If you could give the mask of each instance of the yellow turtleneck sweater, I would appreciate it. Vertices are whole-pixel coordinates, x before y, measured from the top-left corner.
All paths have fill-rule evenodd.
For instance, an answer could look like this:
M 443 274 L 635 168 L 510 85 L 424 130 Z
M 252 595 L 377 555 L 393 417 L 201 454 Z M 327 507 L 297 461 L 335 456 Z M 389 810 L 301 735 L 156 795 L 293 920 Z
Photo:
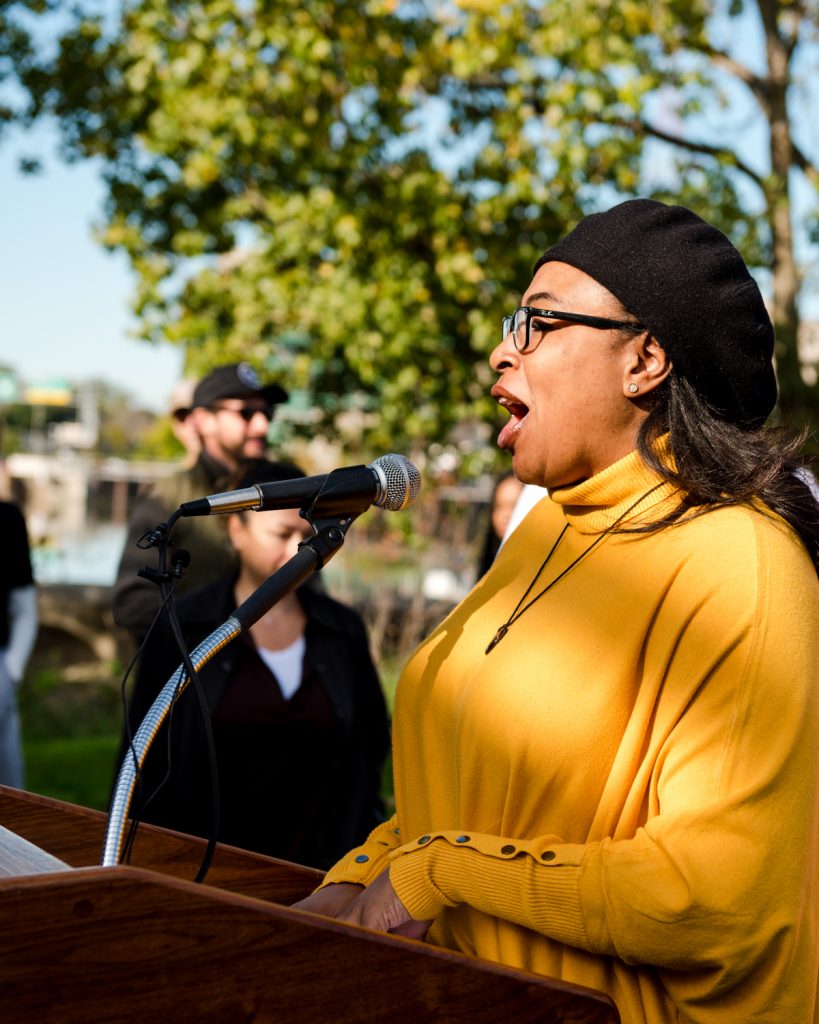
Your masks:
M 397 815 L 334 867 L 325 880 L 367 883 L 387 867 L 400 900 L 416 919 L 435 918 L 428 941 L 607 992 L 615 1000 L 624 1024 L 691 1022 L 698 1024 L 805 1024 L 819 1020 L 816 998 L 819 964 L 819 582 L 803 546 L 780 519 L 746 507 L 721 509 L 653 534 L 610 534 L 516 620 L 501 643 L 486 655 L 485 647 L 515 608 L 564 525 L 569 527 L 529 594 L 530 600 L 583 553 L 607 526 L 658 483 L 634 453 L 580 485 L 556 491 L 535 508 L 505 545 L 491 571 L 416 652 L 400 680 L 394 718 L 394 763 Z M 664 484 L 640 501 L 628 518 L 655 516 L 672 491 Z

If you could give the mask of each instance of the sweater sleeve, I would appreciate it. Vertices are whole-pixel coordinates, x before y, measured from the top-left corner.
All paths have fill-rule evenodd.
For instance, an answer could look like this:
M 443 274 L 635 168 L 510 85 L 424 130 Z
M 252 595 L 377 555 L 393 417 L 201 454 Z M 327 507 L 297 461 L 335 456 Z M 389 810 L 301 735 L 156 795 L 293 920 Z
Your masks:
M 334 883 L 347 882 L 367 886 L 387 867 L 389 854 L 401 844 L 400 829 L 396 814 L 373 830 L 363 844 L 347 853 L 328 871 L 320 887 Z
M 709 997 L 764 982 L 772 994 L 765 998 L 785 1015 L 770 1019 L 794 1019 L 776 1000 L 801 998 L 798 986 L 816 981 L 815 943 L 806 934 L 815 929 L 819 855 L 818 770 L 816 752 L 819 741 L 819 622 L 816 581 L 796 562 L 778 570 L 799 583 L 786 603 L 762 568 L 753 621 L 736 624 L 728 637 L 702 607 L 697 637 L 710 628 L 711 648 L 679 649 L 667 667 L 664 688 L 681 693 L 697 670 L 702 680 L 653 758 L 645 823 L 631 834 L 571 845 L 552 835 L 529 838 L 444 832 L 409 838 L 389 853 L 391 884 L 411 915 L 418 919 L 434 918 L 446 907 L 463 904 L 585 950 L 659 968 L 669 989 L 689 987 L 677 1002 L 697 1001 L 696 983 L 678 972 L 707 970 Z

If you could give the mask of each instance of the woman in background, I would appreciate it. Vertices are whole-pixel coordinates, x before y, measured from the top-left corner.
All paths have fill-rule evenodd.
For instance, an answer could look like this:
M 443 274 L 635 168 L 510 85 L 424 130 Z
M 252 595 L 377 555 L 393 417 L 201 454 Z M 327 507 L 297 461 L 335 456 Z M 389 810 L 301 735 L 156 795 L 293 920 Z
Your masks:
M 490 517 L 482 552 L 478 567 L 478 579 L 486 573 L 494 560 L 508 529 L 510 521 L 523 487 L 511 470 L 498 477 L 494 486 L 490 503 Z
M 199 672 L 210 712 L 218 766 L 220 801 L 219 841 L 307 865 L 324 868 L 381 821 L 380 778 L 390 740 L 387 713 L 363 622 L 356 612 L 307 585 L 289 594 Z M 298 544 L 313 533 L 296 509 L 262 512 L 243 512 L 227 517 L 228 536 L 239 561 L 239 570 L 183 597 L 176 606 L 189 650 L 206 637 L 297 550 Z M 143 820 L 195 835 L 210 835 L 211 803 L 206 741 L 194 692 L 186 692 L 171 713 L 170 779 L 149 799 L 167 771 L 167 724 L 152 743 L 142 774 Z M 151 636 L 143 657 L 130 708 L 131 729 L 136 729 L 156 696 L 182 658 L 166 625 Z M 234 482 L 236 488 L 305 475 L 293 465 L 258 462 Z

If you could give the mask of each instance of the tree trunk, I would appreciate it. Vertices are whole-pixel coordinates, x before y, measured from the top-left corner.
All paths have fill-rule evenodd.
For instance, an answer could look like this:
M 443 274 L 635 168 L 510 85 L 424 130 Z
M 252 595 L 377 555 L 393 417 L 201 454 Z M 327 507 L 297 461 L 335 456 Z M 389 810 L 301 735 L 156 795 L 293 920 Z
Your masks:
M 772 243 L 773 292 L 771 314 L 776 333 L 776 359 L 780 393 L 779 405 L 783 422 L 797 429 L 809 421 L 811 404 L 808 386 L 802 378 L 798 344 L 799 318 L 797 299 L 799 288 L 799 276 L 795 260 L 791 211 L 790 176 L 793 154 L 787 108 L 787 90 L 789 78 L 789 51 L 778 31 L 778 17 L 781 7 L 780 0 L 758 0 L 764 31 L 768 69 L 767 86 L 767 112 L 770 128 L 770 150 L 771 172 L 765 187 L 765 192 Z

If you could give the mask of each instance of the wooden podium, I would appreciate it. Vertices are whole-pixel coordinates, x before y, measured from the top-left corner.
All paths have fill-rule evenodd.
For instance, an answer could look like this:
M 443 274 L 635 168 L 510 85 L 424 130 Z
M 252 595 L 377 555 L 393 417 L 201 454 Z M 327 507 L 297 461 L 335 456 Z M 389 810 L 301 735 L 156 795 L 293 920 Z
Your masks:
M 617 1010 L 606 995 L 395 936 L 386 935 L 288 908 L 288 904 L 310 893 L 322 876 L 317 871 L 219 844 L 205 884 L 191 882 L 202 859 L 205 841 L 149 825 L 140 826 L 130 866 L 98 867 L 106 820 L 103 813 L 0 786 L 0 825 L 68 866 L 53 863 L 26 873 L 0 877 L 0 1015 L 5 1024 L 117 1024 L 138 1019 L 153 1024 L 223 1024 L 410 1024 L 478 1024 L 502 1021 L 531 1024 L 619 1024 Z

